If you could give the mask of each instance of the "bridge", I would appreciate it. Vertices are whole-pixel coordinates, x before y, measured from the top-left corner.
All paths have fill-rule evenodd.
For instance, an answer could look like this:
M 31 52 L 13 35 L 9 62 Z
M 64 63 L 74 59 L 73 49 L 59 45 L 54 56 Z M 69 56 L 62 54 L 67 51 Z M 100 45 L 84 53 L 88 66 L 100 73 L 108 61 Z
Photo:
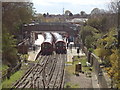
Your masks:
M 47 31 L 51 32 L 55 32 L 53 31 L 58 32 L 66 32 L 70 35 L 74 36 L 78 33 L 79 27 L 76 26 L 72 24 L 66 23 L 58 23 L 54 22 L 56 23 L 38 23 L 26 24 L 23 26 L 23 30 L 25 33 L 25 31 L 29 32 L 29 33 L 34 31 L 39 32 L 37 31 L 44 32 L 49 32 Z

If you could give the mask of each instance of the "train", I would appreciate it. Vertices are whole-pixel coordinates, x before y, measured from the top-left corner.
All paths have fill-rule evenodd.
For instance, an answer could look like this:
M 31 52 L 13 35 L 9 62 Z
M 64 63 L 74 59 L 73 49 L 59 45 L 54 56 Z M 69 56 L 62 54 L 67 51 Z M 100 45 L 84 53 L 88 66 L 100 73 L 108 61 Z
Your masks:
M 44 41 L 41 45 L 41 54 L 44 55 L 52 54 L 53 52 L 53 48 L 54 50 L 53 45 L 53 38 L 51 34 L 47 32 L 45 32 L 44 35 L 45 40 Z
M 66 46 L 66 42 L 63 40 L 62 35 L 58 34 L 60 33 L 54 33 L 56 32 L 52 33 L 54 32 L 51 33 L 48 32 L 44 33 L 44 35 L 45 40 L 41 45 L 41 54 L 44 55 L 49 55 L 53 53 L 54 50 L 57 54 L 66 54 L 67 51 Z
M 52 34 L 54 38 L 54 40 L 55 52 L 59 54 L 61 53 L 62 54 L 66 54 L 67 51 L 66 46 L 66 42 L 65 42 L 60 34 L 55 32 L 52 32 Z

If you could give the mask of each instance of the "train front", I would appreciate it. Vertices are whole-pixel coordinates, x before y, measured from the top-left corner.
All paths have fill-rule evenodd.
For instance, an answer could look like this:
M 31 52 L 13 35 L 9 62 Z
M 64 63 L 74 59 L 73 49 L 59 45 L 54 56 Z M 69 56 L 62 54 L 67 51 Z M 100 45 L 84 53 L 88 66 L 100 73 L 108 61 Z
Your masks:
M 55 47 L 56 53 L 59 53 L 66 54 L 66 50 L 67 52 L 66 48 L 66 44 L 62 39 L 58 39 L 55 43 Z
M 51 34 L 47 33 L 46 32 L 45 40 L 41 45 L 41 51 L 43 55 L 49 55 L 53 53 L 53 39 Z

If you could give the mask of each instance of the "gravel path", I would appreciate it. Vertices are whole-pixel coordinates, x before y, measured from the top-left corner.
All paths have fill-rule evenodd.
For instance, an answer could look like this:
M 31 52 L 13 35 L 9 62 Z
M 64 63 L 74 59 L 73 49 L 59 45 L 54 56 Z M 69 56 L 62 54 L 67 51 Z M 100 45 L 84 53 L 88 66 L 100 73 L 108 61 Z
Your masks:
M 92 79 L 90 77 L 86 77 L 86 74 L 84 73 L 85 74 L 81 73 L 80 72 L 79 76 L 77 76 L 74 74 L 70 75 L 66 72 L 65 78 L 66 78 L 65 84 L 66 83 L 70 83 L 74 85 L 77 85 L 81 88 L 93 88 L 92 83 Z
M 79 76 L 73 75 L 70 77 L 70 82 L 74 83 L 80 86 L 80 88 L 92 88 L 92 82 L 91 78 L 85 76 L 87 75 L 80 73 Z

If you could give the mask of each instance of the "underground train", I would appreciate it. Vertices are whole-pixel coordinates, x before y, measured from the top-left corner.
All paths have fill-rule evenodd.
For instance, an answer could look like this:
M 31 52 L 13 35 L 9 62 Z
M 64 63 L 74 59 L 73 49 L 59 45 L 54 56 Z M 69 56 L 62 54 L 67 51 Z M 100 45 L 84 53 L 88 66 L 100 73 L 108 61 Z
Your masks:
M 45 40 L 44 41 L 41 45 L 41 54 L 44 55 L 48 55 L 53 53 L 53 38 L 51 34 L 47 32 L 45 33 L 44 34 Z
M 66 48 L 66 44 L 62 37 L 59 33 L 52 32 L 52 34 L 54 38 L 54 42 L 55 46 L 54 44 L 55 48 L 54 46 L 55 52 L 59 54 L 60 53 L 65 53 L 65 55 L 67 51 Z

